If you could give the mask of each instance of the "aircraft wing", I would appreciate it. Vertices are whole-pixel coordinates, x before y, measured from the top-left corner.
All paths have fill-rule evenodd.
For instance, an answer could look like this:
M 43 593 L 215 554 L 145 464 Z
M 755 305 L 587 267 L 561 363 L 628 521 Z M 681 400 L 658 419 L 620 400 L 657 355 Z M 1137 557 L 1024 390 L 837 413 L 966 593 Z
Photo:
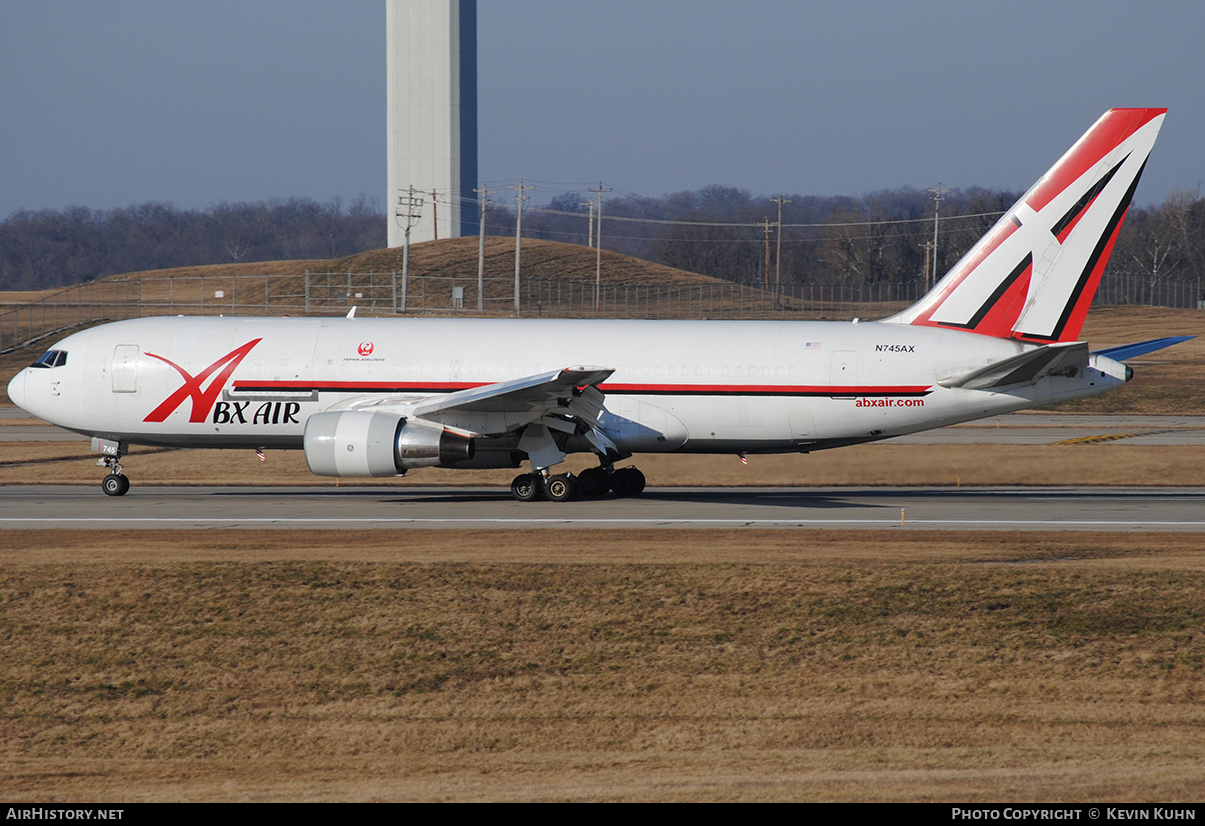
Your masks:
M 939 381 L 940 386 L 973 389 L 987 389 L 1019 384 L 1034 384 L 1046 376 L 1071 368 L 1086 368 L 1088 364 L 1088 344 L 1084 342 L 1057 342 L 1036 348 L 959 376 L 948 377 Z
M 527 412 L 533 405 L 540 406 L 557 403 L 562 398 L 572 397 L 579 388 L 587 388 L 605 381 L 615 370 L 601 367 L 571 367 L 564 369 L 458 391 L 435 397 L 419 403 L 414 410 L 414 415 L 424 418 L 432 418 L 452 412 L 492 413 Z
M 549 431 L 581 434 L 604 453 L 617 448 L 598 426 L 598 418 L 602 410 L 604 395 L 596 386 L 611 376 L 615 369 L 589 366 L 576 366 L 454 392 L 417 402 L 411 413 L 415 417 L 478 434 L 495 436 L 525 428 L 520 448 L 530 453 L 545 451 L 551 456 L 558 452 Z

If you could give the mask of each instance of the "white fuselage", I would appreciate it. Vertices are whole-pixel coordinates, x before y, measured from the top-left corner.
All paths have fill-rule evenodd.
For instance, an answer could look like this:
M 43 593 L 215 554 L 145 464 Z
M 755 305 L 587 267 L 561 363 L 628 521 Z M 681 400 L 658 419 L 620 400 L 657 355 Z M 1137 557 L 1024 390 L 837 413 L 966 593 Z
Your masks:
M 806 451 L 875 440 L 1101 392 L 1125 384 L 1125 366 L 1095 355 L 1088 370 L 1010 388 L 984 390 L 942 386 L 940 382 L 1019 354 L 1035 345 L 939 328 L 869 322 L 243 318 L 163 317 L 114 322 L 71 335 L 54 346 L 67 354 L 61 367 L 27 368 L 10 383 L 10 397 L 29 412 L 64 428 L 117 442 L 175 446 L 300 448 L 307 418 L 315 413 L 367 403 L 401 405 L 469 387 L 488 385 L 577 364 L 615 369 L 600 387 L 606 398 L 599 426 L 626 453 L 677 451 L 706 453 Z M 496 438 L 481 449 L 513 450 L 515 438 Z M 573 442 L 565 452 L 587 448 Z

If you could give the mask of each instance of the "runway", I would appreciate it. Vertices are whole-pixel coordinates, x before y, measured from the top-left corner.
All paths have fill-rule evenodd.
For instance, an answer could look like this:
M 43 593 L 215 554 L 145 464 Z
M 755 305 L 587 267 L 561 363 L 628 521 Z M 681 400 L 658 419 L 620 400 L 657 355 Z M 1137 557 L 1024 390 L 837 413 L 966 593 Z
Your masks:
M 1205 532 L 1205 488 L 650 488 L 638 499 L 607 498 L 566 503 L 517 503 L 501 488 L 455 488 L 175 487 L 135 486 L 125 498 L 106 498 L 96 486 L 14 486 L 0 488 L 0 529 L 79 529 L 102 530 L 159 529 L 395 529 L 418 528 L 498 530 L 519 529 L 580 530 L 696 528 L 725 528 L 1038 531 Z
M 712 528 L 719 527 L 873 529 L 1014 530 L 1205 531 L 1205 488 L 764 488 L 742 487 L 670 488 L 651 486 L 640 499 L 605 499 L 567 503 L 516 503 L 504 487 L 207 487 L 138 485 L 123 498 L 104 497 L 97 486 L 0 486 L 0 529 L 172 529 L 355 528 L 528 529 Z M 1205 416 L 1093 416 L 1021 413 L 890 439 L 897 444 L 992 444 L 1039 445 L 1108 442 L 1138 445 L 1205 445 Z M 82 437 L 20 416 L 21 411 L 0 410 L 0 441 L 86 440 Z

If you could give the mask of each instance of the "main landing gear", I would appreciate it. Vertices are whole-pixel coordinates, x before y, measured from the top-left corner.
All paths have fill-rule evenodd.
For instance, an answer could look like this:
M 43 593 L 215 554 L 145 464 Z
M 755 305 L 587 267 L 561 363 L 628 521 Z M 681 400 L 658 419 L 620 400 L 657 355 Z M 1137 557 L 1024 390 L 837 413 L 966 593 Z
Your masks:
M 634 497 L 643 492 L 646 482 L 644 474 L 635 467 L 626 467 L 617 470 L 608 465 L 588 469 L 577 475 L 570 473 L 544 476 L 537 473 L 520 474 L 512 481 L 511 490 L 514 499 L 525 502 L 545 498 L 554 502 L 571 501 L 580 498 L 591 498 L 600 497 L 612 490 L 618 497 Z

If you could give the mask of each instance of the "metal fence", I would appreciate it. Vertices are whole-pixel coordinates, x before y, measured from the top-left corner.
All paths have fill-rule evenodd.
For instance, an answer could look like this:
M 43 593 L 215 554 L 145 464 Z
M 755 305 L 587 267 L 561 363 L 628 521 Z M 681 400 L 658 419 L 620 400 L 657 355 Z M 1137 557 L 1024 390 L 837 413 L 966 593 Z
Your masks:
M 355 305 L 358 314 L 370 316 L 478 315 L 477 280 L 436 276 L 403 278 L 397 273 L 304 273 L 296 275 L 147 277 L 137 275 L 77 285 L 0 313 L 0 352 L 8 352 L 70 329 L 102 321 L 154 315 L 344 315 Z M 785 285 L 779 289 L 723 282 L 696 284 L 602 284 L 597 292 L 591 282 L 525 279 L 520 286 L 519 315 L 530 317 L 591 318 L 642 318 L 873 319 L 893 314 L 919 299 L 924 292 L 922 283 L 859 285 Z M 1106 275 L 1094 303 L 1194 308 L 1205 307 L 1201 281 L 1171 281 L 1138 274 Z M 487 280 L 482 300 L 484 316 L 515 316 L 514 281 L 508 278 Z
M 1095 305 L 1124 305 L 1147 306 L 1189 309 L 1205 309 L 1205 286 L 1201 279 L 1191 280 L 1176 280 L 1157 278 L 1142 273 L 1120 273 L 1106 275 L 1103 279 L 1094 300 Z
M 67 288 L 43 297 L 37 301 L 9 308 L 0 314 L 0 353 L 10 352 L 63 331 L 101 321 L 137 317 L 143 313 L 138 291 L 142 282 L 138 279 L 121 279 L 87 283 Z

